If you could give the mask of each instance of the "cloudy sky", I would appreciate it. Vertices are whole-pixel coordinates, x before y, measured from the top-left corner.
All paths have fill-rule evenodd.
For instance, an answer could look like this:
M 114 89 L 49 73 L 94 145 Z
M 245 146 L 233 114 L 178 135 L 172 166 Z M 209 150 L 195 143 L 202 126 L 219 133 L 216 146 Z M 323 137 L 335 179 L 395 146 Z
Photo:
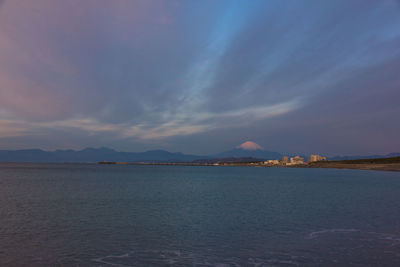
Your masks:
M 123 151 L 139 151 L 158 149 L 198 154 L 209 154 L 229 149 L 251 139 L 266 149 L 280 152 L 317 153 L 328 155 L 343 155 L 400 152 L 400 2 L 396 0 L 275 1 L 203 0 L 136 0 L 0 0 L 0 149 L 42 148 L 47 150 L 104 146 Z

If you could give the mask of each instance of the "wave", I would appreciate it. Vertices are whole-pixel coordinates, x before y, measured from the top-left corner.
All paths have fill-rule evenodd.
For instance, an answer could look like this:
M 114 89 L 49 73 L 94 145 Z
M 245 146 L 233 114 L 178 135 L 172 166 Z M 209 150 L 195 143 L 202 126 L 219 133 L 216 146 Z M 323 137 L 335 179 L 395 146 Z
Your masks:
M 360 232 L 360 230 L 358 229 L 325 229 L 323 230 L 312 232 L 308 235 L 308 239 L 312 239 L 316 238 L 321 235 L 333 233 L 339 233 L 343 234 L 356 232 Z
M 265 258 L 248 258 L 230 257 L 224 258 L 211 255 L 207 256 L 175 250 L 139 250 L 119 255 L 110 255 L 93 259 L 91 260 L 102 265 L 100 266 L 116 266 L 120 267 L 135 266 L 147 266 L 151 265 L 166 266 L 204 266 L 225 267 L 230 266 L 234 267 L 247 266 L 255 266 L 253 267 L 282 265 L 287 266 L 300 266 L 304 260 L 298 261 L 296 260 L 303 257 L 300 257 L 288 254 L 276 253 L 271 252 L 269 257 Z

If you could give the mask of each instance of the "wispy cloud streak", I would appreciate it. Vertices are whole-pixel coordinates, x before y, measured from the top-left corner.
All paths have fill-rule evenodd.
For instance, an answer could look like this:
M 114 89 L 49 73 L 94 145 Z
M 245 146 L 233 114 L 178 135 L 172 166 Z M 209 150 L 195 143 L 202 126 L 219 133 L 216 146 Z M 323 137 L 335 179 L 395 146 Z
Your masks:
M 155 144 L 192 153 L 206 153 L 235 146 L 247 137 L 267 148 L 283 151 L 297 149 L 305 151 L 319 149 L 333 153 L 339 145 L 325 145 L 323 138 L 309 138 L 316 133 L 334 139 L 341 136 L 345 153 L 368 151 L 378 152 L 391 150 L 398 142 L 391 135 L 400 131 L 395 114 L 400 111 L 394 100 L 400 98 L 398 72 L 400 65 L 400 6 L 398 1 L 329 1 L 224 1 L 176 1 L 38 0 L 34 1 L 0 1 L 0 148 L 15 144 L 19 147 L 34 147 L 46 143 L 55 148 L 72 144 L 76 147 L 105 144 L 126 150 L 139 150 Z M 376 136 L 385 136 L 392 141 L 379 146 L 372 146 Z M 210 139 L 208 147 L 194 141 Z M 345 128 L 338 125 L 358 125 Z M 385 129 L 385 133 L 379 133 L 377 129 Z M 361 137 L 354 141 L 355 134 Z

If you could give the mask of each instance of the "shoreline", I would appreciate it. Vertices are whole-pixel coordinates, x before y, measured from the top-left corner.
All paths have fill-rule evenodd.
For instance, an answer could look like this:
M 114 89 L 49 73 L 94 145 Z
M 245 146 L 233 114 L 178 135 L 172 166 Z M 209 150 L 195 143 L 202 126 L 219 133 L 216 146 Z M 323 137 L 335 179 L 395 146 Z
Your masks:
M 321 161 L 294 165 L 272 164 L 263 164 L 263 162 L 219 162 L 215 163 L 193 162 L 115 162 L 111 161 L 93 162 L 0 162 L 0 164 L 14 164 L 18 165 L 23 164 L 80 164 L 103 165 L 142 165 L 165 166 L 195 166 L 230 167 L 248 167 L 271 168 L 303 168 L 338 169 L 361 170 L 387 171 L 400 172 L 400 156 L 394 160 L 390 159 L 347 160 L 343 161 Z
M 99 164 L 106 165 L 148 165 L 171 166 L 201 166 L 228 167 L 232 166 L 239 167 L 256 167 L 269 168 L 273 167 L 278 168 L 323 168 L 340 169 L 363 170 L 385 171 L 389 171 L 400 172 L 400 163 L 350 163 L 330 161 L 321 161 L 305 164 L 293 165 L 289 166 L 279 165 L 268 165 L 253 163 L 223 163 L 217 164 L 201 163 L 179 162 L 164 163 L 148 162 L 139 162 L 135 163 L 121 162 L 99 162 Z
M 306 166 L 303 167 L 308 168 L 326 168 L 343 169 L 347 169 L 366 170 L 385 171 L 389 171 L 400 172 L 400 163 L 396 163 L 380 164 L 374 163 L 370 164 L 366 163 L 344 163 L 328 162 L 324 163 L 319 163 L 313 164 Z

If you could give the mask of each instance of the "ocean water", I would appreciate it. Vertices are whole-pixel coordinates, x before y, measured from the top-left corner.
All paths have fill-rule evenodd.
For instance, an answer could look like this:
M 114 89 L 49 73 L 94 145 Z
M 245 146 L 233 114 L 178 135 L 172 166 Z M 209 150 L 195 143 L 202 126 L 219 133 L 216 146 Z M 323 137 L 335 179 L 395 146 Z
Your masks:
M 400 266 L 400 173 L 351 170 L 230 167 L 150 166 L 78 164 L 0 164 L 0 266 Z

